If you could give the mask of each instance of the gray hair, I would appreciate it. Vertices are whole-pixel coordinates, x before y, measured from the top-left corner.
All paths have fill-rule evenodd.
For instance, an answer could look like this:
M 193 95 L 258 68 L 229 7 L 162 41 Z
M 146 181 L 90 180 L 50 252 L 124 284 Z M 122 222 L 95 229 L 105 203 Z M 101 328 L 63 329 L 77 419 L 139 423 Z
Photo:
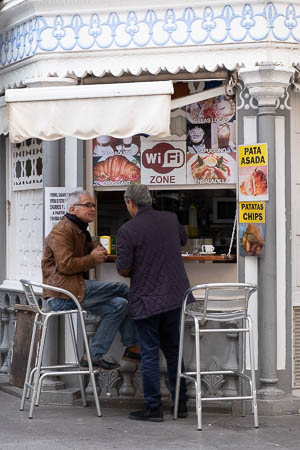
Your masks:
M 152 201 L 151 195 L 147 186 L 142 184 L 133 184 L 128 186 L 125 193 L 124 194 L 124 199 L 127 204 L 128 200 L 132 200 L 134 204 L 138 207 L 151 205 Z
M 78 190 L 68 194 L 66 202 L 66 211 L 69 212 L 71 206 L 72 206 L 75 204 L 80 202 L 80 197 L 83 195 L 92 195 L 86 190 Z

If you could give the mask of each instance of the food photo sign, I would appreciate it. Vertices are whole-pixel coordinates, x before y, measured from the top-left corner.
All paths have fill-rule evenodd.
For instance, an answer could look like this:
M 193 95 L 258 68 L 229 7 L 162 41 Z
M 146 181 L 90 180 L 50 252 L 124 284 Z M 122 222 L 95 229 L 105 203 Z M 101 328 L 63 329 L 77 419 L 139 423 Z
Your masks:
M 266 201 L 269 199 L 268 180 L 268 165 L 267 144 L 263 143 L 264 144 L 244 145 L 239 147 L 239 201 Z
M 93 186 L 125 186 L 134 183 L 140 182 L 141 171 L 140 170 L 140 137 L 136 136 L 120 139 L 109 136 L 99 136 L 93 140 L 92 148 L 93 154 Z
M 265 202 L 262 201 L 258 202 L 239 202 L 239 232 L 240 254 L 242 256 L 256 256 L 261 257 L 263 253 L 264 245 L 265 223 Z
M 159 141 L 161 142 L 149 141 L 146 139 L 141 142 L 141 183 L 149 186 L 154 185 L 171 185 L 186 184 L 186 141 Z
M 232 184 L 236 183 L 237 176 L 236 163 L 236 110 L 235 99 L 228 96 L 222 95 L 203 101 L 191 104 L 186 107 L 187 131 L 187 184 Z

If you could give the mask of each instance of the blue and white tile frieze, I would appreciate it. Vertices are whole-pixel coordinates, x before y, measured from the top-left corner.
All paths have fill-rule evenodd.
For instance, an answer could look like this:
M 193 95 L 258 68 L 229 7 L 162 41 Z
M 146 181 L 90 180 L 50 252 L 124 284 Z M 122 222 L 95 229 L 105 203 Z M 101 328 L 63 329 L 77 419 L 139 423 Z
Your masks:
M 261 42 L 265 41 L 299 43 L 300 39 L 300 9 L 299 4 L 283 4 L 278 1 L 258 4 L 244 3 L 238 9 L 228 4 L 220 8 L 208 6 L 196 8 L 188 7 L 184 9 L 162 9 L 143 11 L 80 14 L 50 17 L 38 16 L 12 29 L 8 30 L 0 35 L 0 65 L 5 66 L 38 53 L 84 51 L 122 49 L 166 47 Z

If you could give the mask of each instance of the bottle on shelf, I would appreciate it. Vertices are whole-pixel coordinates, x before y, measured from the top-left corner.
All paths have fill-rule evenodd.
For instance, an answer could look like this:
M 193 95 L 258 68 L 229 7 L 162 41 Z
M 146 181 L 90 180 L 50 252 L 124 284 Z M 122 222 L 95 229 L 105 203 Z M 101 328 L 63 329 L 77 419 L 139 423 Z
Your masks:
M 197 237 L 198 233 L 197 218 L 197 212 L 196 208 L 194 204 L 191 204 L 189 207 L 189 218 L 188 222 L 189 238 L 193 238 Z

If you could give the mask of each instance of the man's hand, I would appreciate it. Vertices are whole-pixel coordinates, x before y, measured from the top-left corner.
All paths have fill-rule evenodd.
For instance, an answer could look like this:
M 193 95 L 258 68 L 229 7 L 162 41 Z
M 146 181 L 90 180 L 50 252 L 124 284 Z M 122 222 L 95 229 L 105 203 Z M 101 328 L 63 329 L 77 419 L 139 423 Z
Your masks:
M 100 246 L 95 247 L 90 254 L 94 257 L 96 264 L 100 264 L 107 260 L 107 253 L 104 247 Z
M 124 269 L 122 270 L 123 269 L 119 270 L 118 274 L 119 272 L 119 276 L 120 275 L 124 277 L 131 277 L 131 270 Z

